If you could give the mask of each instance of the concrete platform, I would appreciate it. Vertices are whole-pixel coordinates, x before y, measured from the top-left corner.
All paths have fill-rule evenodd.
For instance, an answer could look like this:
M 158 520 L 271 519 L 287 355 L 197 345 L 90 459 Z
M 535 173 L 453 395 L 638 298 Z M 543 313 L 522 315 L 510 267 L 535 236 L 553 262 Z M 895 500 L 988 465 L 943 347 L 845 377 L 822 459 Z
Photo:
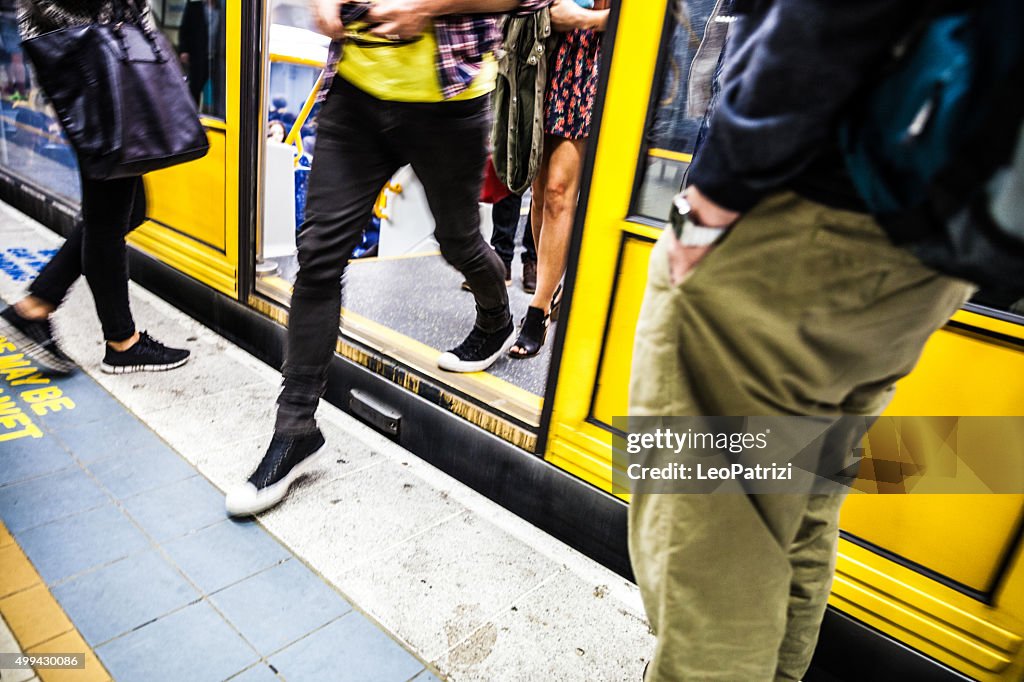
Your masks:
M 76 402 L 73 409 L 36 418 L 45 437 L 18 441 L 18 458 L 11 443 L 0 443 L 0 455 L 19 465 L 0 465 L 0 516 L 61 608 L 113 679 L 368 680 L 639 680 L 653 644 L 636 587 L 477 494 L 325 403 L 318 414 L 331 454 L 317 472 L 299 483 L 284 504 L 249 524 L 226 520 L 220 491 L 249 476 L 269 438 L 280 375 L 135 285 L 131 292 L 136 323 L 162 341 L 191 348 L 194 356 L 183 368 L 162 374 L 106 375 L 99 372 L 103 344 L 88 287 L 81 282 L 55 317 L 57 333 L 83 371 L 55 384 Z M 59 238 L 8 207 L 0 205 L 0 297 L 15 301 Z M 179 640 L 193 656 L 168 656 L 164 643 Z M 53 551 L 76 537 L 76 552 Z

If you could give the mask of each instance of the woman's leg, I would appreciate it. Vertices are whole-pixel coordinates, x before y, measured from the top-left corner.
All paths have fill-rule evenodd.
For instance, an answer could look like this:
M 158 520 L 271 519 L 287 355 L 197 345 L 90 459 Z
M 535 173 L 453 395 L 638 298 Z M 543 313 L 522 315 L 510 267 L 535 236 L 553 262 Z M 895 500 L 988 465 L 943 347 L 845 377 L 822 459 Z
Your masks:
M 28 287 L 28 295 L 14 305 L 19 315 L 26 319 L 45 319 L 60 305 L 71 286 L 81 275 L 83 225 L 80 220 L 75 225 L 62 246 Z
M 545 151 L 541 168 L 533 186 L 533 203 L 531 211 L 533 234 L 537 251 L 537 280 L 535 292 L 517 342 L 508 350 L 512 357 L 528 357 L 536 354 L 544 340 L 544 333 L 553 297 L 566 269 L 568 250 L 577 201 L 583 157 L 587 139 L 571 140 L 554 136 L 546 136 Z
M 576 210 L 583 156 L 586 149 L 587 139 L 571 140 L 548 135 L 545 145 L 550 151 L 544 182 L 543 199 L 541 210 L 542 218 L 540 229 L 534 228 L 538 257 L 538 274 L 537 289 L 530 305 L 548 313 L 552 298 L 566 270 L 569 243 Z
M 134 339 L 136 330 L 130 308 L 128 292 L 128 264 L 125 237 L 131 228 L 136 207 L 135 201 L 141 182 L 141 178 L 128 178 L 100 181 L 82 178 L 82 212 L 83 216 L 82 271 L 88 282 L 94 298 L 104 337 L 108 342 L 123 344 Z
M 65 242 L 28 287 L 28 295 L 14 305 L 18 313 L 24 319 L 45 319 L 60 306 L 69 290 L 82 274 L 83 220 L 79 220 L 72 229 Z M 135 189 L 127 227 L 129 232 L 145 222 L 146 202 L 144 186 L 141 178 L 136 178 Z

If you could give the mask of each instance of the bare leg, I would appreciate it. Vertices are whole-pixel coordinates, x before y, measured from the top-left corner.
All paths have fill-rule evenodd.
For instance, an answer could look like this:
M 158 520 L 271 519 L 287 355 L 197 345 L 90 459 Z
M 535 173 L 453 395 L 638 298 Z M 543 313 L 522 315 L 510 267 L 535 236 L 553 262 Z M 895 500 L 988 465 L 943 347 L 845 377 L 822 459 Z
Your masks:
M 571 140 L 554 136 L 547 136 L 545 142 L 545 154 L 541 168 L 533 186 L 532 227 L 538 255 L 537 272 L 537 287 L 530 306 L 541 310 L 547 316 L 556 290 L 566 270 L 568 251 L 576 209 L 583 158 L 587 143 L 587 139 Z M 509 351 L 510 355 L 526 356 L 529 352 L 517 342 Z
M 550 153 L 545 180 L 541 225 L 535 236 L 538 254 L 538 286 L 530 305 L 548 312 L 552 297 L 566 270 L 568 250 L 576 210 L 583 156 L 585 152 L 587 139 L 571 140 L 549 136 L 547 142 Z

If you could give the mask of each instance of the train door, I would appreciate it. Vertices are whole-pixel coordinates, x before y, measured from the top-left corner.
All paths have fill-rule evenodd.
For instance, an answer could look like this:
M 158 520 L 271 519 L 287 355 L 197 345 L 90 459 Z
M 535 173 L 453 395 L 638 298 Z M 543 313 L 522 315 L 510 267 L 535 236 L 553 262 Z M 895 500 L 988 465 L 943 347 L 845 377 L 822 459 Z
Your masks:
M 199 160 L 149 174 L 145 178 L 148 200 L 147 223 L 131 235 L 130 242 L 135 247 L 229 296 L 237 297 L 238 230 L 236 205 L 239 142 L 238 87 L 241 3 L 224 0 L 152 0 L 152 11 L 155 22 L 176 48 L 210 143 L 209 153 Z
M 439 354 L 457 345 L 473 326 L 475 311 L 473 295 L 464 287 L 461 275 L 444 261 L 432 234 L 434 224 L 420 181 L 409 166 L 400 169 L 381 189 L 371 218 L 363 228 L 363 242 L 351 252 L 345 278 L 344 304 L 338 353 L 375 371 L 397 376 L 404 387 L 526 450 L 535 450 L 550 360 L 550 341 L 539 356 L 521 361 L 502 356 L 488 371 L 469 374 L 448 373 L 436 367 Z M 249 303 L 281 321 L 285 319 L 297 268 L 296 238 L 304 220 L 306 191 L 311 165 L 316 156 L 317 106 L 315 100 L 330 41 L 317 31 L 305 0 L 269 0 L 265 16 L 266 56 L 263 63 L 261 190 L 255 292 Z M 532 296 L 523 289 L 520 254 L 513 261 L 513 281 L 508 289 L 513 315 L 517 322 L 524 314 Z M 482 202 L 479 208 L 484 239 L 491 237 L 491 205 Z M 526 198 L 519 209 L 516 244 L 521 244 L 529 203 Z
M 613 417 L 625 415 L 634 330 L 647 274 L 648 255 L 666 220 L 670 197 L 680 189 L 700 123 L 687 108 L 687 88 L 693 54 L 705 31 L 722 29 L 707 21 L 714 1 L 691 0 L 683 2 L 624 3 L 620 13 L 591 176 L 585 183 L 585 214 L 571 276 L 572 313 L 565 331 L 545 451 L 546 460 L 611 492 Z M 1019 679 L 1024 666 L 1024 563 L 1021 546 L 1024 529 L 1024 496 L 1009 494 L 968 495 L 855 495 L 844 508 L 839 567 L 831 604 L 875 633 L 882 633 L 979 680 Z M 983 293 L 931 340 L 915 373 L 900 384 L 889 415 L 1020 415 L 1024 386 L 1024 309 L 1021 302 L 992 300 Z M 1021 461 L 1021 435 L 1007 422 L 996 438 L 1006 449 L 992 454 Z M 949 439 L 948 420 L 921 421 L 929 439 Z M 907 440 L 889 444 L 894 448 L 908 448 Z

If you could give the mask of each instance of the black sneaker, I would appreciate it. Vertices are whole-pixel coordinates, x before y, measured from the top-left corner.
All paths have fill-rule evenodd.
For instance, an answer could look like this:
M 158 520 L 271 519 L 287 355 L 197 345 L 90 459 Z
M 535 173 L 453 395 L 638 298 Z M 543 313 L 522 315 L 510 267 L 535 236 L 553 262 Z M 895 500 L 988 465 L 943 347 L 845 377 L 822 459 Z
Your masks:
M 68 374 L 74 370 L 75 364 L 59 347 L 54 337 L 50 319 L 32 320 L 21 317 L 12 305 L 0 312 L 0 332 L 12 342 L 24 356 L 31 360 L 45 372 L 55 374 Z
M 275 434 L 260 464 L 245 484 L 229 492 L 225 501 L 227 512 L 233 516 L 247 516 L 259 513 L 276 505 L 285 497 L 292 482 L 315 465 L 318 459 L 315 455 L 325 443 L 322 433 L 318 430 L 311 434 L 303 436 L 287 436 Z
M 108 343 L 101 367 L 103 372 L 110 374 L 123 374 L 144 371 L 165 371 L 177 368 L 185 364 L 190 356 L 190 350 L 169 348 L 153 338 L 147 332 L 141 331 L 139 340 L 132 346 L 124 351 L 116 351 Z
M 441 355 L 438 360 L 438 365 L 441 369 L 454 372 L 473 372 L 485 370 L 507 351 L 514 341 L 515 335 L 515 327 L 510 319 L 506 326 L 498 332 L 488 333 L 482 331 L 475 327 L 461 344 L 455 348 Z

